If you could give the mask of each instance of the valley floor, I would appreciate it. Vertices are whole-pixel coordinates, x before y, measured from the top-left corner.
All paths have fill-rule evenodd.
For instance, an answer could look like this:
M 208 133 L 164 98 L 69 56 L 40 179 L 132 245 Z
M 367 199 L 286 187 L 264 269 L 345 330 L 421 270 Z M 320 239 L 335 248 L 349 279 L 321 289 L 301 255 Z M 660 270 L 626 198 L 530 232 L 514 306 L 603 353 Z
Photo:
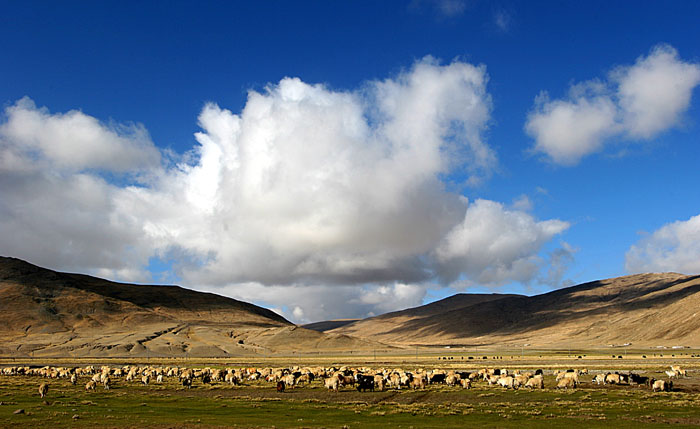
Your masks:
M 352 428 L 421 427 L 563 427 L 651 427 L 673 425 L 677 427 L 696 427 L 700 424 L 700 367 L 689 358 L 683 363 L 690 376 L 674 381 L 674 391 L 653 393 L 648 388 L 639 386 L 600 386 L 590 382 L 595 373 L 629 369 L 643 363 L 598 359 L 593 363 L 592 374 L 583 376 L 580 388 L 569 391 L 555 390 L 554 375 L 545 375 L 545 391 L 507 390 L 478 381 L 470 390 L 434 384 L 423 390 L 393 389 L 382 392 L 359 392 L 348 386 L 338 392 L 327 391 L 319 380 L 303 387 L 277 392 L 272 384 L 263 381 L 247 382 L 239 387 L 220 382 L 207 385 L 197 383 L 190 389 L 185 389 L 174 379 L 166 379 L 163 384 L 144 384 L 116 379 L 111 389 L 88 392 L 83 387 L 88 378 L 81 379 L 75 387 L 66 379 L 45 379 L 34 376 L 0 376 L 0 427 L 160 427 L 164 428 L 217 427 L 348 427 Z M 639 373 L 662 379 L 667 362 L 659 360 L 647 364 Z M 50 390 L 44 400 L 37 393 L 38 384 L 47 381 Z M 450 367 L 478 368 L 459 362 Z M 551 360 L 550 365 L 559 366 L 566 364 L 560 360 Z M 580 361 L 570 361 L 569 366 L 580 365 Z M 547 367 L 546 362 L 539 360 L 538 364 Z M 532 366 L 521 361 L 518 366 Z M 404 365 L 407 370 L 416 366 Z M 424 362 L 428 368 L 432 362 Z

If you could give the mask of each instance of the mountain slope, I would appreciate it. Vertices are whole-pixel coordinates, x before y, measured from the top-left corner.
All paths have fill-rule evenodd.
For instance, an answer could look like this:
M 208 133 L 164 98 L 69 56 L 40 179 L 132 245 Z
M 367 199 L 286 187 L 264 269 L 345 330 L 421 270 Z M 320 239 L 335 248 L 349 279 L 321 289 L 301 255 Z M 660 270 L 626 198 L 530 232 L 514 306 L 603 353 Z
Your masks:
M 330 331 L 340 333 L 373 338 L 379 341 L 400 344 L 505 344 L 526 343 L 543 346 L 600 346 L 611 344 L 633 343 L 639 345 L 700 343 L 700 318 L 696 315 L 700 306 L 700 276 L 688 276 L 672 273 L 635 275 L 592 282 L 531 297 L 521 296 L 507 296 L 425 316 L 411 317 L 426 312 L 421 307 L 390 317 L 368 319 Z
M 164 322 L 168 321 L 193 322 L 199 321 L 258 324 L 265 326 L 278 326 L 291 324 L 286 319 L 271 311 L 251 304 L 212 294 L 193 291 L 176 286 L 152 286 L 117 283 L 85 275 L 61 273 L 47 270 L 14 258 L 0 258 L 0 324 L 26 332 L 51 332 L 77 326 L 103 326 L 116 324 Z
M 5 327 L 0 333 L 0 355 L 65 356 L 220 356 L 271 353 L 305 347 L 336 349 L 343 347 L 369 347 L 367 341 L 351 339 L 344 335 L 328 335 L 296 327 L 278 314 L 255 305 L 209 293 L 198 292 L 175 286 L 152 286 L 117 283 L 85 275 L 62 273 L 41 268 L 15 258 L 0 257 L 0 324 Z
M 412 341 L 413 333 L 409 330 L 405 330 L 404 326 L 419 326 L 421 321 L 433 316 L 437 316 L 461 309 L 495 300 L 512 297 L 522 297 L 521 295 L 505 294 L 457 294 L 438 301 L 417 307 L 393 312 L 361 320 L 336 328 L 331 328 L 325 332 L 341 333 L 361 337 L 373 337 L 377 335 L 383 336 L 392 343 L 401 342 L 405 339 Z
M 302 327 L 308 329 L 316 331 L 321 332 L 329 331 L 361 320 L 362 319 L 334 319 L 336 320 L 331 320 L 316 322 L 311 323 L 302 325 Z

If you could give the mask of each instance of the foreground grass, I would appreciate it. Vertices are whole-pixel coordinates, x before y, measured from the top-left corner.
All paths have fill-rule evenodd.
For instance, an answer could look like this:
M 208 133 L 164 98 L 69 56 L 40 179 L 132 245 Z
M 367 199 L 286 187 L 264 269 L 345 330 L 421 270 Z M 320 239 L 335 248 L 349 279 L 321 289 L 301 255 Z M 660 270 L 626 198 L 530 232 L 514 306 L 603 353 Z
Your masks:
M 659 426 L 694 427 L 700 426 L 700 392 L 652 393 L 648 390 L 637 388 L 584 388 L 573 391 L 508 391 L 481 385 L 468 391 L 441 386 L 419 391 L 393 391 L 360 393 L 349 389 L 336 393 L 326 391 L 318 384 L 278 394 L 269 384 L 234 387 L 221 384 L 184 390 L 172 382 L 161 385 L 144 386 L 137 383 L 118 382 L 111 390 L 85 391 L 82 384 L 73 387 L 67 380 L 51 380 L 47 400 L 40 399 L 37 390 L 40 379 L 27 377 L 0 377 L 0 427 L 280 427 L 353 427 L 358 428 L 401 427 L 462 427 L 476 425 L 487 427 L 619 427 Z M 23 409 L 25 414 L 13 414 L 17 409 Z

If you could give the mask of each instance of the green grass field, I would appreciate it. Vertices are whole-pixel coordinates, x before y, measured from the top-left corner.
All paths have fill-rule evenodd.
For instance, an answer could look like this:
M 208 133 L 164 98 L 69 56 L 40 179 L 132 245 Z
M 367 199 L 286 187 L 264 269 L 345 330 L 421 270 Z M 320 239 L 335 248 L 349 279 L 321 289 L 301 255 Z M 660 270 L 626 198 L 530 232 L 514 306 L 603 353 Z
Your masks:
M 677 381 L 674 392 L 653 393 L 646 388 L 633 386 L 598 386 L 589 382 L 593 375 L 584 376 L 581 388 L 571 391 L 556 391 L 553 375 L 545 377 L 545 391 L 507 390 L 480 382 L 470 391 L 435 384 L 424 390 L 394 390 L 361 393 L 348 387 L 336 393 L 326 390 L 320 382 L 280 393 L 268 382 L 249 382 L 242 386 L 233 386 L 223 383 L 204 385 L 195 381 L 193 389 L 184 389 L 172 378 L 161 384 L 144 385 L 118 379 L 109 391 L 99 386 L 95 392 L 85 392 L 84 385 L 89 379 L 83 376 L 75 387 L 66 379 L 46 379 L 26 376 L 0 376 L 0 427 L 169 427 L 327 427 L 331 428 L 448 427 L 478 426 L 483 427 L 618 427 L 696 427 L 700 426 L 700 372 L 689 357 L 682 366 L 690 370 L 690 377 Z M 439 363 L 431 356 L 422 359 L 419 366 L 474 369 L 481 367 L 591 367 L 592 371 L 633 369 L 660 378 L 669 361 L 657 359 L 621 362 L 600 357 L 586 362 L 576 359 L 564 361 L 550 357 L 548 361 L 532 358 L 528 361 L 452 362 Z M 45 381 L 50 384 L 46 399 L 39 398 L 38 385 Z M 416 365 L 397 362 L 383 362 L 390 367 L 401 366 L 408 370 L 415 369 Z M 232 363 L 220 361 L 209 366 L 225 366 Z M 280 366 L 282 362 L 268 362 L 269 366 Z M 24 410 L 24 414 L 13 414 L 18 409 Z M 181 361 L 178 365 L 195 366 Z

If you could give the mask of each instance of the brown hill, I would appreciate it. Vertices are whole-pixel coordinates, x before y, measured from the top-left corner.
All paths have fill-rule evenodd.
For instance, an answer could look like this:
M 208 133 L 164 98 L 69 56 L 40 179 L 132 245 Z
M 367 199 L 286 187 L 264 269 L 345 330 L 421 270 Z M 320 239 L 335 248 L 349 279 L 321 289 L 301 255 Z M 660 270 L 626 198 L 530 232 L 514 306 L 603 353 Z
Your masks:
M 444 312 L 435 312 L 425 306 L 361 321 L 330 331 L 361 337 L 370 337 L 379 341 L 396 344 L 449 345 L 499 345 L 528 343 L 534 346 L 560 347 L 575 346 L 591 347 L 629 343 L 637 345 L 700 345 L 700 316 L 696 313 L 700 307 L 700 276 L 688 276 L 671 273 L 658 274 L 641 274 L 591 282 L 535 296 L 506 296 L 467 305 Z
M 369 347 L 367 342 L 337 334 L 329 335 L 296 327 L 275 312 L 251 304 L 209 293 L 198 292 L 175 286 L 152 286 L 117 283 L 85 275 L 62 273 L 41 268 L 15 258 L 0 257 L 0 324 L 5 327 L 0 334 L 0 355 L 69 356 L 221 356 L 282 352 L 307 347 L 332 349 Z

